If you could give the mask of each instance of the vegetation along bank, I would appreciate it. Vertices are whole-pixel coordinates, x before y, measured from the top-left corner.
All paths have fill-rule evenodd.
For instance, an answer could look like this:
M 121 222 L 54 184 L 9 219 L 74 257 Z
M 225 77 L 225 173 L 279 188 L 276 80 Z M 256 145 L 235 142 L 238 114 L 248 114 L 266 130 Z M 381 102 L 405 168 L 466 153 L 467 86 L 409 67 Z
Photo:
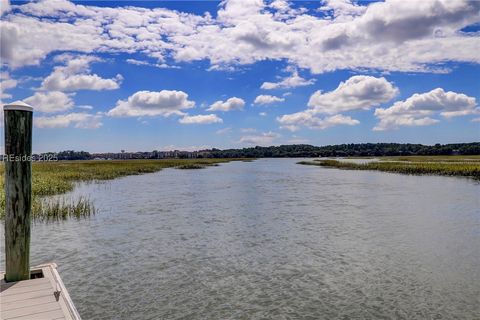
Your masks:
M 71 217 L 80 218 L 94 214 L 96 210 L 92 202 L 85 198 L 70 200 L 59 197 L 48 198 L 48 196 L 59 195 L 73 190 L 76 182 L 82 182 L 108 180 L 124 176 L 156 172 L 165 168 L 194 169 L 199 169 L 231 161 L 236 159 L 171 159 L 167 160 L 137 160 L 131 161 L 123 160 L 107 161 L 70 161 L 48 162 L 34 162 L 32 168 L 32 215 L 34 220 L 56 220 Z M 5 204 L 5 193 L 0 192 L 0 219 L 3 219 Z M 4 166 L 0 166 L 0 187 L 4 190 Z
M 372 170 L 388 172 L 393 172 L 405 174 L 422 174 L 469 177 L 480 180 L 480 156 L 414 156 L 412 157 L 389 157 L 381 158 L 377 161 L 373 160 L 365 163 L 361 163 L 339 160 L 325 160 L 319 159 L 312 161 L 305 161 L 297 162 L 300 164 L 354 170 Z

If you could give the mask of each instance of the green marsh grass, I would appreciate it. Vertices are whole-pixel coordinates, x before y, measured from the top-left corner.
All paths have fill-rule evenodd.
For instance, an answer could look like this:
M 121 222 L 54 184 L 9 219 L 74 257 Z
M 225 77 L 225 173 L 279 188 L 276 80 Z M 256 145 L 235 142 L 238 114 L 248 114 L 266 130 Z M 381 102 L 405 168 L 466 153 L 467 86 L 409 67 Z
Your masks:
M 378 158 L 382 161 L 394 161 L 417 162 L 463 162 L 480 162 L 480 155 L 454 155 L 450 156 L 402 156 L 382 157 Z
M 180 169 L 204 169 L 206 166 L 202 164 L 184 164 L 177 167 L 175 168 Z
M 74 201 L 63 198 L 53 199 L 42 199 L 38 208 L 35 203 L 33 206 L 33 216 L 34 220 L 39 221 L 64 220 L 68 218 L 75 218 L 79 219 L 85 217 L 93 215 L 96 213 L 95 207 L 89 199 L 82 197 Z
M 91 182 L 114 179 L 119 177 L 156 172 L 166 168 L 176 168 L 191 169 L 204 168 L 208 166 L 215 166 L 221 163 L 237 160 L 237 159 L 164 159 L 160 160 L 118 160 L 39 162 L 32 163 L 32 215 L 35 220 L 59 220 L 71 217 L 75 218 L 88 217 L 96 212 L 94 205 L 89 199 L 81 198 L 75 201 L 68 201 L 62 198 L 49 198 L 48 196 L 60 195 L 73 190 L 76 182 Z M 0 168 L 0 181 L 2 192 L 0 192 L 0 219 L 3 219 L 5 205 L 4 184 L 4 168 L 3 164 Z
M 445 156 L 438 157 L 432 156 L 423 157 L 417 156 L 415 157 L 392 157 L 387 158 L 365 163 L 356 163 L 343 161 L 333 160 L 302 161 L 298 164 L 313 165 L 343 169 L 358 170 L 372 170 L 388 172 L 393 172 L 405 174 L 422 175 L 437 175 L 470 177 L 475 179 L 480 180 L 480 157 L 476 156 L 452 156 L 452 158 Z M 467 159 L 475 159 L 470 161 Z

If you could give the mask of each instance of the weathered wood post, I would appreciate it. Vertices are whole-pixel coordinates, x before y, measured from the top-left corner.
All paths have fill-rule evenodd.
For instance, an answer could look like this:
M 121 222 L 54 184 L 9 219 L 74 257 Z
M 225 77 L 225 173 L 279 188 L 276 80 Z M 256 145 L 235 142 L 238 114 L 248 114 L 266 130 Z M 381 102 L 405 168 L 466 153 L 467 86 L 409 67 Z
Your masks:
M 29 260 L 30 248 L 31 198 L 31 178 L 32 128 L 33 108 L 22 101 L 18 101 L 4 106 L 5 152 L 5 233 L 6 270 L 5 279 L 8 282 L 26 280 L 30 278 Z

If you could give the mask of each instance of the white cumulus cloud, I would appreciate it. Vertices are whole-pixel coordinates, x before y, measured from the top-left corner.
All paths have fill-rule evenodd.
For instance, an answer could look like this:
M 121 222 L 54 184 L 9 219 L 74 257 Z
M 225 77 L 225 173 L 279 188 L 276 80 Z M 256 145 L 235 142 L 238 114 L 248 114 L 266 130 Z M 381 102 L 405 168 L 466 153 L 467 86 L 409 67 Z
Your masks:
M 351 20 L 355 17 L 361 15 L 366 11 L 367 7 L 355 4 L 353 1 L 347 0 L 327 0 L 323 2 L 326 4 L 319 9 L 323 11 L 327 11 L 331 10 L 333 12 L 333 16 L 338 20 L 342 20 L 346 21 Z
M 70 113 L 66 114 L 51 116 L 46 116 L 34 117 L 34 126 L 38 128 L 66 128 L 72 126 L 76 128 L 87 129 L 94 129 L 98 128 L 102 126 L 101 115 L 96 114 L 80 113 Z
M 221 100 L 215 102 L 206 110 L 211 111 L 222 111 L 227 112 L 225 111 L 241 110 L 243 109 L 245 105 L 245 101 L 243 99 L 235 97 L 231 97 L 225 101 L 221 101 Z
M 296 69 L 288 68 L 288 71 L 291 71 L 291 75 L 287 76 L 283 78 L 277 82 L 265 82 L 261 85 L 261 89 L 267 90 L 278 89 L 286 89 L 299 87 L 311 85 L 315 83 L 315 79 L 306 79 L 301 77 Z
M 74 57 L 70 55 L 63 55 L 56 58 L 56 61 L 60 61 L 65 63 L 65 65 L 55 67 L 53 72 L 43 80 L 41 87 L 44 90 L 70 91 L 85 90 L 111 90 L 118 89 L 123 78 L 119 73 L 115 78 L 107 79 L 102 78 L 96 74 L 89 74 L 90 70 L 90 64 L 94 62 L 98 62 L 103 61 L 97 57 L 84 55 Z
M 239 141 L 240 143 L 263 146 L 270 145 L 274 142 L 274 140 L 280 137 L 281 136 L 277 133 L 273 132 L 269 131 L 271 132 L 267 132 L 256 135 L 250 135 L 242 136 Z
M 374 128 L 375 131 L 380 131 L 398 128 L 402 126 L 422 126 L 434 124 L 441 121 L 432 117 L 436 115 L 440 115 L 446 118 L 475 114 L 480 113 L 475 97 L 470 97 L 464 94 L 450 91 L 446 92 L 441 88 L 437 88 L 428 92 L 420 94 L 417 93 L 403 101 L 398 101 L 388 108 L 377 108 L 374 115 L 380 120 Z
M 343 114 L 345 112 L 357 110 L 367 110 L 390 100 L 399 93 L 399 90 L 391 83 L 382 77 L 378 78 L 371 76 L 358 75 L 351 77 L 344 82 L 341 82 L 335 90 L 323 93 L 319 90 L 312 94 L 308 103 L 308 109 L 296 113 L 283 115 L 277 118 L 282 128 L 294 131 L 298 130 L 302 126 L 313 129 L 325 129 L 339 125 L 356 125 L 360 123 L 359 121 Z M 330 115 L 327 117 L 319 117 L 318 114 L 325 114 Z
M 183 118 L 179 119 L 179 123 L 184 124 L 206 124 L 219 123 L 223 123 L 223 121 L 221 118 L 214 114 L 210 114 L 206 115 L 197 115 L 193 116 L 185 115 Z
M 368 76 L 359 75 L 353 76 L 344 82 L 341 82 L 335 90 L 324 93 L 317 91 L 311 96 L 307 106 L 312 108 L 318 113 L 332 114 L 359 109 L 367 110 L 382 103 L 387 102 L 398 94 L 398 89 L 383 77 L 379 78 Z
M 58 91 L 51 91 L 47 92 L 37 92 L 33 95 L 23 100 L 25 102 L 33 107 L 35 111 L 50 113 L 65 111 L 73 107 L 74 103 L 71 98 L 72 95 L 68 95 L 62 92 Z
M 18 82 L 17 80 L 11 78 L 9 73 L 7 72 L 0 72 L 0 102 L 5 99 L 13 98 L 12 97 L 12 95 L 6 92 L 7 90 L 15 88 L 17 86 Z
M 52 52 L 69 51 L 88 53 L 140 53 L 158 61 L 160 65 L 169 57 L 178 62 L 204 60 L 210 61 L 211 69 L 222 69 L 268 60 L 283 60 L 296 67 L 308 69 L 313 73 L 320 73 L 343 69 L 370 69 L 392 71 L 447 71 L 435 64 L 450 61 L 480 63 L 478 52 L 479 38 L 476 34 L 461 32 L 465 27 L 479 22 L 480 1 L 425 0 L 419 1 L 388 0 L 381 2 L 368 2 L 361 5 L 349 0 L 327 0 L 316 12 L 303 8 L 294 9 L 288 1 L 232 0 L 222 2 L 216 15 L 207 13 L 200 15 L 162 8 L 126 7 L 99 7 L 88 3 L 76 4 L 66 0 L 45 0 L 17 5 L 16 10 L 3 13 L 1 24 L 1 61 L 12 69 L 27 65 L 37 65 Z M 279 83 L 267 82 L 265 88 L 274 87 Z M 279 88 L 290 85 L 280 82 Z
M 256 97 L 254 101 L 254 104 L 260 105 L 273 104 L 271 103 L 281 102 L 285 101 L 285 98 L 281 98 L 276 96 L 268 95 L 260 95 Z
M 170 90 L 162 90 L 157 92 L 149 91 L 139 91 L 130 96 L 127 100 L 119 100 L 114 108 L 108 111 L 108 116 L 121 117 L 156 116 L 160 115 L 167 117 L 171 115 L 184 115 L 183 110 L 192 108 L 195 106 L 195 102 L 188 100 L 188 94 L 182 91 Z
M 126 62 L 130 64 L 142 66 L 149 66 L 158 68 L 163 69 L 179 69 L 180 67 L 172 65 L 169 65 L 165 63 L 153 63 L 146 61 L 134 59 L 127 59 Z
M 317 117 L 313 112 L 306 110 L 308 111 L 303 111 L 292 114 L 289 114 L 278 117 L 277 120 L 281 125 L 282 128 L 292 131 L 298 131 L 302 125 L 311 129 L 318 129 L 322 130 L 331 127 L 341 125 L 347 125 L 352 126 L 361 123 L 357 120 L 345 115 L 339 114 L 322 118 Z

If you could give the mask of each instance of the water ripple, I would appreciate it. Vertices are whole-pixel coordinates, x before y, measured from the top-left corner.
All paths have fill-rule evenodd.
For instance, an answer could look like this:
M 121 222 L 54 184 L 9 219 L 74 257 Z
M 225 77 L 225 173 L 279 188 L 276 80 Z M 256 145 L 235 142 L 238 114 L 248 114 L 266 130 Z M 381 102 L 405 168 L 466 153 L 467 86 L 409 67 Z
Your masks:
M 101 212 L 88 220 L 33 225 L 32 264 L 55 260 L 76 305 L 84 319 L 480 319 L 480 234 L 479 185 L 466 179 L 388 174 L 378 172 L 334 170 L 296 165 L 292 158 L 231 163 L 202 170 L 164 170 L 158 173 L 121 178 L 107 183 L 80 185 L 71 196 L 89 196 Z

